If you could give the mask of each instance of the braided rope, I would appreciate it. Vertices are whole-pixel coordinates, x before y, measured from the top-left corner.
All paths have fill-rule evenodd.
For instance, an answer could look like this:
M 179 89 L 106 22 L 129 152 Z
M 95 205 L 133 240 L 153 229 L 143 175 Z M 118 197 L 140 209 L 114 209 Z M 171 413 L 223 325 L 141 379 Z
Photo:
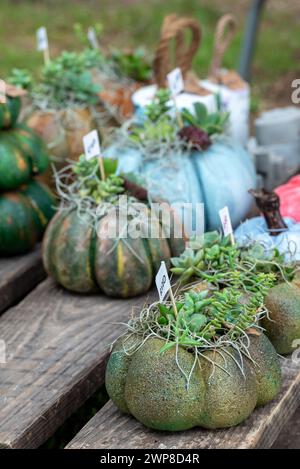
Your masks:
M 218 23 L 216 28 L 214 49 L 212 61 L 210 71 L 210 75 L 215 78 L 219 79 L 220 70 L 222 65 L 222 61 L 225 53 L 232 41 L 236 33 L 236 21 L 234 16 L 230 14 L 222 16 Z
M 173 69 L 176 68 L 171 64 L 170 55 L 170 45 L 172 40 L 175 40 L 175 65 L 181 69 L 184 78 L 186 77 L 187 73 L 191 68 L 193 58 L 199 48 L 201 40 L 201 30 L 197 21 L 189 18 L 179 18 L 177 15 L 173 14 L 165 17 L 161 31 L 161 38 L 157 48 L 153 66 L 155 81 L 159 87 L 165 87 L 165 82 L 167 74 Z M 192 36 L 190 44 L 186 46 L 184 43 L 184 30 L 191 30 Z

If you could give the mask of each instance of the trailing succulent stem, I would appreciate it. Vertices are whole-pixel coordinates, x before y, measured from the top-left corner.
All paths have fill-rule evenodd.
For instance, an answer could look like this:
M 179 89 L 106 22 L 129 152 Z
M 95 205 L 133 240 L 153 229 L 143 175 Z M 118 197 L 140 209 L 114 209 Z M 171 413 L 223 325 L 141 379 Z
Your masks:
M 284 261 L 284 255 L 281 255 L 276 248 L 266 252 L 262 244 L 256 243 L 246 248 L 236 246 L 231 244 L 229 237 L 224 238 L 217 232 L 205 233 L 201 238 L 191 240 L 189 246 L 180 257 L 172 259 L 172 271 L 183 284 L 192 278 L 197 278 L 219 286 L 233 286 L 238 287 L 248 292 L 256 292 L 257 288 L 261 281 L 260 274 L 273 274 L 276 281 L 288 281 L 292 280 L 296 270 L 295 263 L 287 264 Z

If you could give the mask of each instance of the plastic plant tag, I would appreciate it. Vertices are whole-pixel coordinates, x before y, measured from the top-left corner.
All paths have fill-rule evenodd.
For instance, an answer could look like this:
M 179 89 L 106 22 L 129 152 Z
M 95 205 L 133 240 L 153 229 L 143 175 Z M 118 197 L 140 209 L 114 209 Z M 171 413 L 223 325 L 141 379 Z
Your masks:
M 36 33 L 37 45 L 37 50 L 40 51 L 44 51 L 48 49 L 49 48 L 48 44 L 48 40 L 47 31 L 46 27 L 43 26 L 39 28 Z
M 83 137 L 83 142 L 86 159 L 89 160 L 94 157 L 100 157 L 101 155 L 101 150 L 98 133 L 97 130 L 93 130 L 87 134 Z
M 179 94 L 184 90 L 184 83 L 181 70 L 178 66 L 171 72 L 167 75 L 168 85 L 170 90 L 173 97 L 175 97 Z
M 0 79 L 0 104 L 5 104 L 6 102 L 6 84 L 4 80 Z
M 87 37 L 90 43 L 93 48 L 98 49 L 99 47 L 99 45 L 96 33 L 94 28 L 92 27 L 90 27 L 88 28 Z
M 224 234 L 224 236 L 229 236 L 233 237 L 233 232 L 229 210 L 227 206 L 226 206 L 220 210 L 219 209 L 219 213 L 221 221 Z
M 161 301 L 163 301 L 167 293 L 171 290 L 171 286 L 165 262 L 163 260 L 159 269 L 156 276 L 155 280 L 160 300 Z

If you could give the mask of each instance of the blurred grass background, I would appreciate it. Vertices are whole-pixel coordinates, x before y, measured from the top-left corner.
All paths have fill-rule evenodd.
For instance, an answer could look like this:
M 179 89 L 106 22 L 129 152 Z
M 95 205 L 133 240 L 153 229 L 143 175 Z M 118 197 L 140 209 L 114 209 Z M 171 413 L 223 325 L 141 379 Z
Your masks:
M 47 27 L 50 45 L 50 51 L 53 57 L 63 49 L 72 50 L 82 47 L 74 35 L 73 26 L 77 21 L 86 29 L 97 22 L 102 22 L 104 29 L 100 42 L 106 47 L 133 47 L 143 45 L 153 52 L 158 39 L 163 16 L 172 12 L 197 18 L 202 25 L 203 33 L 202 45 L 194 61 L 194 68 L 201 77 L 205 77 L 210 62 L 213 45 L 214 28 L 219 17 L 224 13 L 233 12 L 238 19 L 238 33 L 230 49 L 226 54 L 224 66 L 235 69 L 238 64 L 241 42 L 243 37 L 246 15 L 252 0 L 171 0 L 167 1 L 155 0 L 63 0 L 0 0 L 0 76 L 5 78 L 13 67 L 24 68 L 37 72 L 42 62 L 42 55 L 36 51 L 35 33 L 37 28 L 43 25 Z M 263 17 L 254 61 L 253 86 L 254 104 L 266 107 L 274 104 L 289 105 L 291 90 L 290 85 L 292 80 L 300 76 L 300 67 L 298 63 L 300 56 L 300 7 L 299 0 L 268 0 Z

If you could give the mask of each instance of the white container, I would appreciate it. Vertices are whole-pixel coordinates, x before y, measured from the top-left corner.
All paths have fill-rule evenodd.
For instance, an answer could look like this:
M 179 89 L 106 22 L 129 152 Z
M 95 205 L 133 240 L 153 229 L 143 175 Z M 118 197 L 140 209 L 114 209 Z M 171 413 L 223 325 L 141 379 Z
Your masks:
M 186 108 L 191 112 L 193 112 L 193 104 L 199 102 L 204 104 L 207 108 L 209 113 L 216 112 L 217 108 L 216 99 L 214 94 L 212 93 L 205 96 L 198 96 L 200 95 L 184 92 L 176 96 L 176 105 L 179 110 Z M 155 95 L 157 91 L 157 85 L 151 85 L 149 86 L 143 87 L 136 91 L 132 96 L 132 100 L 137 116 L 143 117 L 144 113 L 144 108 L 152 102 Z M 173 112 L 175 112 L 174 103 L 172 99 L 168 102 Z
M 226 134 L 244 146 L 246 146 L 249 138 L 249 125 L 250 103 L 250 87 L 246 82 L 244 87 L 239 89 L 231 89 L 224 85 L 220 85 L 212 82 L 209 80 L 202 80 L 200 85 L 220 96 L 221 102 L 221 107 L 222 111 L 230 113 L 229 119 L 229 123 Z

